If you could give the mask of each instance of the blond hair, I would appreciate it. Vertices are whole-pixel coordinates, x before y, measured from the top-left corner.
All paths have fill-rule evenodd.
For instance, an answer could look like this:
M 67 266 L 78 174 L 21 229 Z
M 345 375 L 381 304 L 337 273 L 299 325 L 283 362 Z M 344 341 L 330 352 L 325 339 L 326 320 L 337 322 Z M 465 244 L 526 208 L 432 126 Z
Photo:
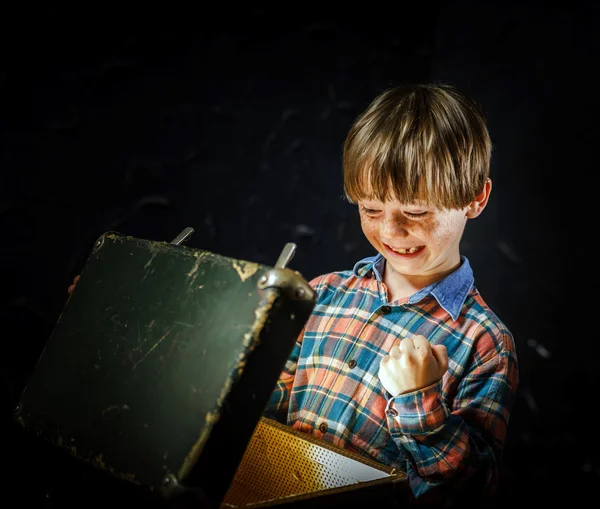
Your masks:
M 401 85 L 381 93 L 355 121 L 346 138 L 343 149 L 344 193 L 351 203 L 374 198 L 383 201 L 396 199 L 403 203 L 413 203 L 420 200 L 441 208 L 462 208 L 471 202 L 482 190 L 489 175 L 492 146 L 484 115 L 476 103 L 449 85 L 439 84 Z

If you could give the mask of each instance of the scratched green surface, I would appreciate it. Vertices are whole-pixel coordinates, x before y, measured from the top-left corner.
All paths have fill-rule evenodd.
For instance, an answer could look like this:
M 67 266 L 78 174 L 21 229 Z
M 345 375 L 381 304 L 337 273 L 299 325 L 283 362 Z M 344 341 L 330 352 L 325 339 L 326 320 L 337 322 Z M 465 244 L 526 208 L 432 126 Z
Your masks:
M 258 278 L 269 268 L 189 248 L 110 234 L 106 236 L 103 245 L 90 254 L 74 293 L 69 299 L 22 397 L 19 421 L 24 427 L 37 431 L 52 442 L 76 456 L 133 482 L 154 486 L 160 485 L 166 471 L 176 473 L 204 430 L 210 430 L 209 414 L 219 408 L 219 400 L 227 391 L 228 381 L 235 380 L 235 368 L 248 352 L 253 336 L 251 331 L 256 319 L 255 310 L 262 305 L 256 286 Z

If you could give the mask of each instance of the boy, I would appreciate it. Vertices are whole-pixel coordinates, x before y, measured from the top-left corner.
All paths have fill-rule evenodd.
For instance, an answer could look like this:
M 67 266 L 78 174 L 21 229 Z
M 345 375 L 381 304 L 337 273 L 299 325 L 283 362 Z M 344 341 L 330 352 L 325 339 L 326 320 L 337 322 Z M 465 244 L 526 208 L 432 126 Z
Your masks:
M 406 472 L 415 500 L 449 501 L 452 494 L 462 496 L 466 492 L 477 498 L 491 497 L 496 491 L 507 428 L 518 385 L 518 365 L 513 336 L 478 293 L 468 260 L 460 254 L 459 243 L 468 220 L 478 217 L 486 207 L 492 187 L 489 175 L 491 144 L 484 117 L 476 104 L 447 85 L 416 85 L 393 88 L 379 95 L 356 120 L 345 141 L 343 154 L 344 186 L 347 200 L 358 205 L 362 230 L 378 254 L 359 261 L 353 269 L 319 276 L 309 282 L 318 294 L 317 303 L 286 364 L 264 413 L 294 428 Z M 70 294 L 80 276 L 76 277 L 69 289 Z
M 319 276 L 309 282 L 318 294 L 317 303 L 286 364 L 264 414 L 306 433 L 406 472 L 416 500 L 448 500 L 457 493 L 486 498 L 496 494 L 498 471 L 518 382 L 518 366 L 513 336 L 478 293 L 468 260 L 460 254 L 459 243 L 468 220 L 478 217 L 487 205 L 492 186 L 489 176 L 491 144 L 483 114 L 473 102 L 447 85 L 418 85 L 393 88 L 379 95 L 353 124 L 345 141 L 343 155 L 344 187 L 347 199 L 358 206 L 362 230 L 378 254 L 359 261 L 353 269 Z

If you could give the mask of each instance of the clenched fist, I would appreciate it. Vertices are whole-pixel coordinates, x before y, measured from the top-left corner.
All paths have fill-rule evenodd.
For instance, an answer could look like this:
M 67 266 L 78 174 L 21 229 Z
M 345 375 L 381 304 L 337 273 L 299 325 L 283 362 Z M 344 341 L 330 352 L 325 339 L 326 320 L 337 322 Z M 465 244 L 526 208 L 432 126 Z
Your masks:
M 448 368 L 448 355 L 445 345 L 431 345 L 423 335 L 417 335 L 412 338 L 405 338 L 400 341 L 399 345 L 392 348 L 389 354 L 381 360 L 378 376 L 385 389 L 394 397 L 400 394 L 409 392 L 426 387 L 440 380 Z

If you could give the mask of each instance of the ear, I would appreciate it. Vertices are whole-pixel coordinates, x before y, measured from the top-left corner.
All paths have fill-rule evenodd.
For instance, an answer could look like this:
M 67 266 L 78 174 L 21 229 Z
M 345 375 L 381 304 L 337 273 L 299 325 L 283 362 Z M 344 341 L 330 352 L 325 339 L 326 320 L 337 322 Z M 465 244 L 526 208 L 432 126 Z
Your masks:
M 476 197 L 471 203 L 467 206 L 466 215 L 468 219 L 472 219 L 478 217 L 485 208 L 488 202 L 489 198 L 492 188 L 492 182 L 490 178 L 487 178 L 482 191 Z

